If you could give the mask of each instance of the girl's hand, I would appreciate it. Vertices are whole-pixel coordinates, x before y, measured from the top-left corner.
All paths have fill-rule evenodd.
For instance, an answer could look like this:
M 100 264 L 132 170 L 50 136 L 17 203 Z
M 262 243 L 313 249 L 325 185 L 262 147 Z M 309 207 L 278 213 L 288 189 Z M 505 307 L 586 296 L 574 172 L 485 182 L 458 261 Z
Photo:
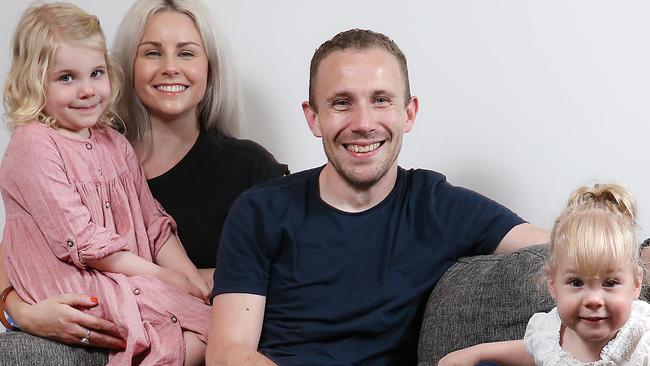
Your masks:
M 448 354 L 439 361 L 438 366 L 474 366 L 481 361 L 470 349 L 461 349 Z
M 203 277 L 198 270 L 197 271 L 191 272 L 188 276 L 189 281 L 198 288 L 202 295 L 203 296 L 199 296 L 206 302 L 211 292 L 211 288 L 208 285 Z
M 115 324 L 111 322 L 80 311 L 76 308 L 90 308 L 98 305 L 89 296 L 79 294 L 75 295 L 63 294 L 39 302 L 33 305 L 21 302 L 12 313 L 14 319 L 22 330 L 30 334 L 71 345 L 80 345 L 80 339 L 85 336 L 90 329 L 89 346 L 107 348 L 122 351 L 126 348 L 126 343 L 121 337 Z
M 160 267 L 160 273 L 157 277 L 161 280 L 182 290 L 191 295 L 199 298 L 204 299 L 204 296 L 202 290 L 189 280 L 187 276 L 179 272 L 162 267 Z

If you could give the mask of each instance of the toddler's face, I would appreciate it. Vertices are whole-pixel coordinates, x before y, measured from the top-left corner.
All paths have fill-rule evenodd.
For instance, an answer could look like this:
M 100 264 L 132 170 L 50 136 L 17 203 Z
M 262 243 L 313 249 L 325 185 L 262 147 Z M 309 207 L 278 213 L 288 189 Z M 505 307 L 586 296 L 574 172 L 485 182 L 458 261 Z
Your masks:
M 60 44 L 51 61 L 45 76 L 45 88 L 46 104 L 44 109 L 46 114 L 56 119 L 56 128 L 62 132 L 86 138 L 88 134 L 88 128 L 94 126 L 107 107 L 110 100 L 110 84 L 103 50 L 99 49 L 94 42 L 88 41 L 70 43 L 65 42 Z
M 617 332 L 629 319 L 632 303 L 640 295 L 641 278 L 634 274 L 632 266 L 604 271 L 597 276 L 585 276 L 579 273 L 565 258 L 561 258 L 558 263 L 556 274 L 549 277 L 548 282 L 549 290 L 556 302 L 558 311 L 563 324 L 568 328 L 563 337 L 565 342 L 567 336 L 574 334 L 578 337 L 577 341 L 604 346 L 608 342 L 615 337 Z

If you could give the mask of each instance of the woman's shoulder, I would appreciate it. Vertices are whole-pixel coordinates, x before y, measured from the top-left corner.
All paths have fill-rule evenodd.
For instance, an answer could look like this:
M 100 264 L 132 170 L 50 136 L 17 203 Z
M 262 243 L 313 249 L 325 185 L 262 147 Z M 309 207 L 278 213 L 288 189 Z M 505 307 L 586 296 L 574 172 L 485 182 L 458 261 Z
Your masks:
M 237 157 L 244 157 L 266 159 L 275 161 L 275 159 L 271 153 L 260 144 L 254 141 L 246 139 L 241 139 L 218 133 L 205 132 L 205 138 L 208 144 L 212 147 L 219 150 L 223 153 L 233 154 Z
M 242 171 L 253 171 L 258 172 L 254 175 L 260 175 L 259 179 L 264 180 L 282 176 L 288 174 L 288 166 L 278 162 L 274 156 L 260 144 L 251 140 L 235 138 L 221 134 L 207 133 L 203 136 L 204 141 L 202 150 L 220 161 L 221 165 L 226 166 L 236 165 Z

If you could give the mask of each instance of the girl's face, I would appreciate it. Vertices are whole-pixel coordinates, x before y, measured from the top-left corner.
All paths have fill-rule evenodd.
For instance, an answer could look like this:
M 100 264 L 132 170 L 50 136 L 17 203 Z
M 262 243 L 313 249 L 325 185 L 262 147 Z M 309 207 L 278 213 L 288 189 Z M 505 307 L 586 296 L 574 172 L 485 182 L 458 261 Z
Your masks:
M 162 11 L 152 16 L 146 26 L 136 56 L 134 64 L 134 87 L 138 97 L 148 111 L 151 117 L 157 117 L 161 119 L 176 119 L 190 116 L 195 118 L 198 105 L 205 95 L 208 72 L 208 60 L 201 37 L 192 19 L 185 14 L 172 11 Z
M 557 305 L 558 312 L 563 324 L 566 328 L 563 337 L 563 344 L 576 342 L 600 350 L 608 342 L 615 337 L 618 331 L 629 319 L 632 303 L 639 296 L 641 287 L 641 278 L 634 273 L 631 265 L 622 268 L 605 271 L 596 277 L 583 275 L 572 266 L 566 258 L 560 258 L 556 273 L 548 278 L 547 282 L 549 290 Z
M 47 115 L 56 119 L 55 128 L 66 134 L 87 138 L 89 134 L 88 128 L 94 126 L 107 107 L 111 98 L 110 84 L 104 52 L 97 47 L 97 43 L 90 40 L 70 43 L 66 42 L 60 44 L 51 61 L 45 76 L 44 88 L 46 100 L 44 111 Z

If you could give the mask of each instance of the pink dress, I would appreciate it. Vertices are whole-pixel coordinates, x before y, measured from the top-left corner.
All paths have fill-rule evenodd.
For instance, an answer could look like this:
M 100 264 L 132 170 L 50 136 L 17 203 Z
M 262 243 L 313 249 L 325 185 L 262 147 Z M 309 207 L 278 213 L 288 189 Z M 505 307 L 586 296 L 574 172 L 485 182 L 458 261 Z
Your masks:
M 151 261 L 170 236 L 175 234 L 175 224 L 151 195 L 141 168 L 129 143 L 122 135 L 110 128 L 92 128 L 89 139 L 77 139 L 65 136 L 41 123 L 35 122 L 20 127 L 14 131 L 0 166 L 0 186 L 6 210 L 6 220 L 3 237 L 7 273 L 21 298 L 31 304 L 62 293 L 84 293 L 98 298 L 100 304 L 86 312 L 115 322 L 127 344 L 127 351 L 110 354 L 110 365 L 127 365 L 133 362 L 142 365 L 182 365 L 184 361 L 184 344 L 182 330 L 194 331 L 205 342 L 209 326 L 211 309 L 200 300 L 149 275 L 128 277 L 122 274 L 97 271 L 87 266 L 88 261 L 99 259 L 117 251 L 127 250 Z

